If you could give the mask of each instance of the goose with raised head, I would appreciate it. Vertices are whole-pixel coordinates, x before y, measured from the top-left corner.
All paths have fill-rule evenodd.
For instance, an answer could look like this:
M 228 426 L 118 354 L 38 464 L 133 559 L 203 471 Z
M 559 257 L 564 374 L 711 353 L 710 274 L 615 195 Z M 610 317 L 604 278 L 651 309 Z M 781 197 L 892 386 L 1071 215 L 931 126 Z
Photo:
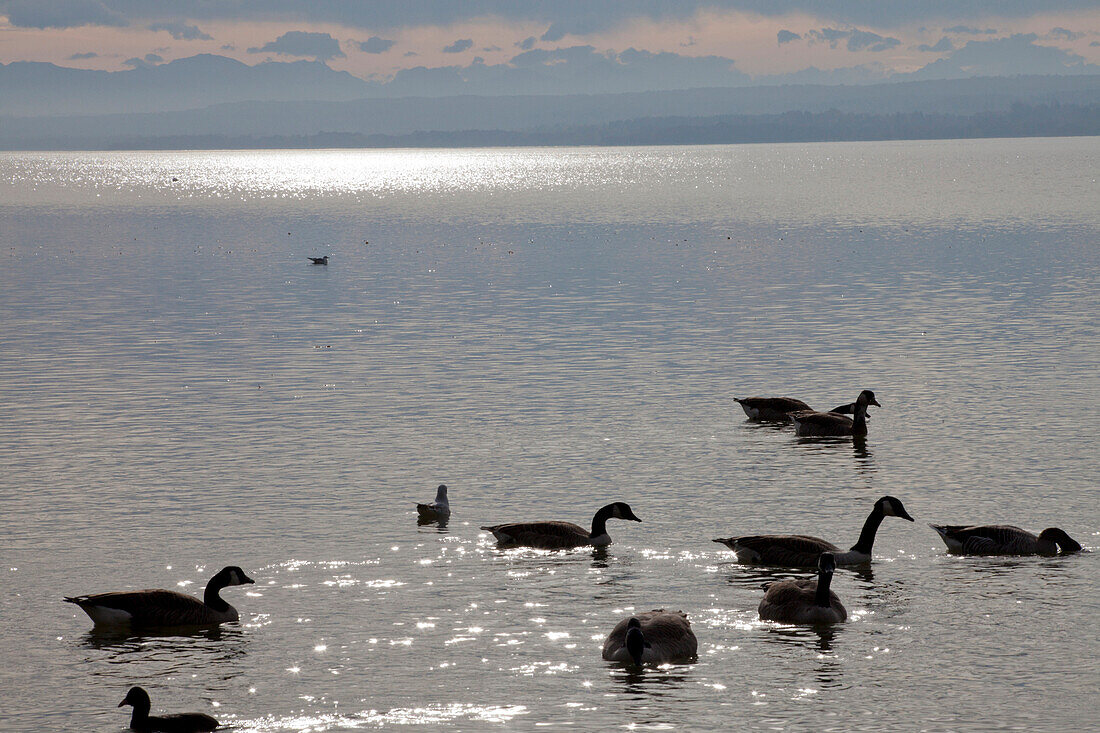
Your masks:
M 862 390 L 852 408 L 852 417 L 836 412 L 818 412 L 810 410 L 801 410 L 790 412 L 789 417 L 794 424 L 796 435 L 800 437 L 867 436 L 867 421 L 866 412 L 869 405 L 881 406 L 871 390 Z M 845 405 L 836 410 L 847 409 L 851 406 Z
M 616 502 L 602 507 L 592 518 L 591 532 L 571 522 L 556 521 L 526 522 L 484 526 L 480 528 L 492 533 L 500 545 L 514 547 L 529 547 L 549 550 L 566 549 L 584 546 L 606 546 L 612 542 L 607 532 L 606 523 L 608 519 L 618 519 L 641 522 L 634 514 L 629 505 L 623 502 Z
M 912 522 L 913 518 L 907 513 L 900 500 L 891 496 L 884 496 L 876 501 L 864 524 L 857 542 L 846 552 L 841 550 L 835 545 L 817 537 L 801 535 L 761 535 L 721 538 L 712 541 L 725 545 L 735 553 L 739 563 L 797 567 L 816 567 L 819 555 L 826 552 L 833 553 L 836 565 L 855 565 L 870 562 L 873 545 L 880 525 L 885 517 L 892 516 Z
M 929 524 L 941 537 L 950 553 L 968 555 L 1044 555 L 1049 556 L 1074 553 L 1082 550 L 1082 546 L 1060 528 L 1047 528 L 1037 535 L 1012 525 L 990 525 L 978 526 Z
M 757 607 L 761 620 L 797 624 L 826 624 L 844 621 L 847 617 L 846 610 L 835 593 L 829 589 L 835 568 L 834 556 L 830 553 L 822 553 L 817 560 L 818 574 L 816 579 L 794 579 L 772 582 L 766 588 L 765 596 Z
M 227 566 L 212 577 L 208 583 L 202 600 L 176 591 L 157 589 L 105 593 L 63 598 L 67 602 L 75 604 L 85 611 L 97 626 L 123 626 L 153 628 L 161 627 L 210 626 L 238 620 L 238 612 L 220 597 L 220 591 L 225 587 L 255 583 L 239 566 Z
M 434 501 L 426 504 L 418 503 L 417 508 L 419 519 L 423 521 L 434 521 L 447 519 L 451 515 L 448 498 L 448 489 L 446 485 L 440 484 L 437 488 L 437 493 Z
M 698 643 L 686 615 L 681 612 L 670 612 L 663 609 L 656 609 L 621 620 L 613 629 L 605 641 L 602 651 L 603 660 L 632 663 L 637 666 L 644 664 L 657 664 L 693 661 L 697 656 Z
M 143 688 L 135 686 L 130 689 L 124 699 L 119 703 L 118 707 L 129 705 L 133 707 L 129 729 L 143 733 L 149 732 L 172 733 L 196 733 L 216 730 L 220 724 L 214 717 L 201 713 L 183 713 L 160 716 L 150 716 L 151 702 L 149 696 Z
M 781 397 L 751 397 L 749 398 L 733 398 L 741 406 L 750 421 L 761 422 L 780 422 L 787 423 L 791 422 L 790 413 L 801 411 L 813 411 L 805 402 L 793 398 Z M 831 409 L 829 413 L 844 414 L 853 414 L 855 407 L 855 403 L 850 403 Z

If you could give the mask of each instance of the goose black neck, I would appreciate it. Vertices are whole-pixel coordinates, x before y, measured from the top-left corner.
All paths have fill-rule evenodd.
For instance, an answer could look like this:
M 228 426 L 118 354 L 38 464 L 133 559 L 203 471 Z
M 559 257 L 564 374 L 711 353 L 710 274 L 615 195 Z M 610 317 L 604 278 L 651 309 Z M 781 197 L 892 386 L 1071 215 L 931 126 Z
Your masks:
M 852 551 L 870 555 L 876 535 L 878 529 L 885 516 L 877 504 L 874 509 L 868 516 L 863 526 L 857 543 L 850 548 Z
M 593 538 L 606 534 L 606 522 L 612 515 L 614 511 L 613 505 L 609 505 L 600 509 L 593 517 L 590 535 Z
M 207 585 L 204 594 L 204 603 L 215 610 L 221 612 L 225 611 L 229 608 L 229 604 L 220 597 L 220 590 L 226 586 L 216 575 Z
M 828 608 L 831 606 L 830 599 L 830 586 L 833 575 L 832 571 L 819 571 L 814 603 L 817 606 Z
M 133 710 L 129 727 L 133 730 L 148 730 L 147 723 L 151 705 L 150 701 L 141 701 L 133 704 Z
M 643 633 L 640 628 L 631 628 L 627 631 L 625 643 L 628 652 L 635 664 L 640 666 L 645 646 L 645 641 Z
M 867 403 L 860 401 L 857 402 L 853 411 L 853 435 L 867 435 L 866 418 L 866 414 L 868 407 Z

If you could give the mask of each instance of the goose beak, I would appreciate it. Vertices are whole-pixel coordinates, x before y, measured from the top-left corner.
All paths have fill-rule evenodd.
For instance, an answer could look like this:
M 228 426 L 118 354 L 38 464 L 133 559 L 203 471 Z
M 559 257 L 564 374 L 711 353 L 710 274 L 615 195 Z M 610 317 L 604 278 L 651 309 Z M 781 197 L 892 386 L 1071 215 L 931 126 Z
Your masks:
M 872 398 L 869 402 L 870 405 L 878 406 L 881 407 L 881 404 L 874 398 Z
M 248 576 L 244 576 L 241 578 L 242 584 L 253 584 L 256 582 Z
M 898 512 L 897 516 L 910 522 L 914 522 L 914 519 L 902 508 L 898 508 Z
M 128 699 L 124 699 L 116 706 L 120 708 L 128 704 Z

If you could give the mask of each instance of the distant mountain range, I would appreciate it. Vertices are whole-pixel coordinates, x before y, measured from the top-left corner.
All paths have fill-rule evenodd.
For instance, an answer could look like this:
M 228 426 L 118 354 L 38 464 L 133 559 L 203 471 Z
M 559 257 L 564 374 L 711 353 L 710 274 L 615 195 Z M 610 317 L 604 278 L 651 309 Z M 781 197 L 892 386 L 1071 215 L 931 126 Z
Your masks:
M 779 139 L 854 139 L 837 121 L 845 115 L 864 140 L 907 135 L 952 137 L 964 118 L 992 114 L 970 130 L 1011 130 L 1013 116 L 1020 117 L 1025 134 L 1100 134 L 1085 110 L 1100 104 L 1100 75 L 995 77 L 853 85 L 786 85 L 582 95 L 431 96 L 391 97 L 393 89 L 333 70 L 321 62 L 263 63 L 251 66 L 221 56 L 206 55 L 120 72 L 85 71 L 38 63 L 0 64 L 0 149 L 91 149 L 209 147 L 316 146 L 325 139 L 334 145 L 429 144 L 581 144 L 585 141 L 643 139 L 667 143 L 758 138 L 763 133 L 744 132 L 755 125 L 774 125 Z M 891 115 L 926 115 L 924 123 L 908 122 L 888 121 Z M 1074 125 L 1058 125 L 1058 109 L 1068 115 L 1073 109 Z M 796 124 L 793 112 L 810 114 Z

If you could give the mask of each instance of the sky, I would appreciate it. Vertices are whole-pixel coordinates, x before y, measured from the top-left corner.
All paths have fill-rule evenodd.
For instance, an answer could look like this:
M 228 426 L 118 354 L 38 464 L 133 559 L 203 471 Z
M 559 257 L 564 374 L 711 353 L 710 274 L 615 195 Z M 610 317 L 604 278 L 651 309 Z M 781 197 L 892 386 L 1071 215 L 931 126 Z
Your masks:
M 837 81 L 868 81 L 900 75 L 990 75 L 1100 72 L 1100 4 L 1093 0 L 928 0 L 920 2 L 833 0 L 529 0 L 525 2 L 497 0 L 0 0 L 0 63 L 39 61 L 77 68 L 115 71 L 165 63 L 202 53 L 224 55 L 252 65 L 266 61 L 318 60 L 367 80 L 387 82 L 402 74 L 509 73 L 527 66 L 555 67 L 561 78 L 589 73 L 598 64 L 637 68 L 640 73 L 673 75 L 686 80 L 720 69 L 731 78 L 768 81 L 823 80 L 830 75 Z

